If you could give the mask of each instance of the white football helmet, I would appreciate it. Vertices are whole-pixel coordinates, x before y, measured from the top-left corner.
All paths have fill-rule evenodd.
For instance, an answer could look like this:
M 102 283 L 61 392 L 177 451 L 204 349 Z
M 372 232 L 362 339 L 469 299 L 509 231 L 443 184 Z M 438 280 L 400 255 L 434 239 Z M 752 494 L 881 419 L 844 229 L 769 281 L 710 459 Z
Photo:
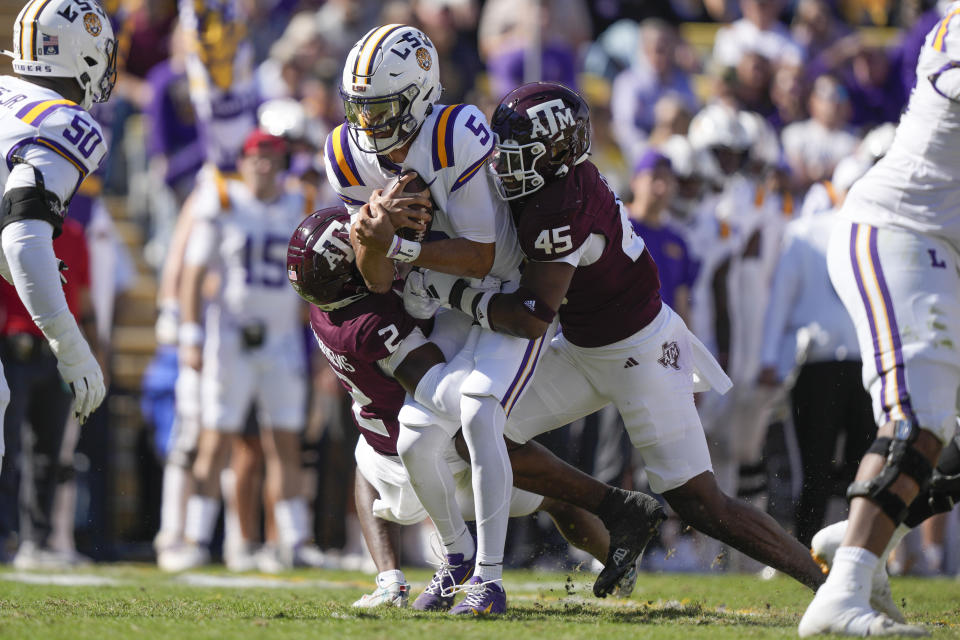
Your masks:
M 688 135 L 691 143 L 695 149 L 707 149 L 720 147 L 738 151 L 746 151 L 750 145 L 748 135 L 734 110 L 719 104 L 712 104 L 705 107 L 695 115 L 691 122 Z
M 348 55 L 343 71 L 340 91 L 343 101 L 349 133 L 361 150 L 372 153 L 384 154 L 402 145 L 416 133 L 439 98 L 442 88 L 439 80 L 438 57 L 435 46 L 421 30 L 406 25 L 390 24 L 373 29 L 357 42 Z
M 780 162 L 781 154 L 781 149 L 778 137 L 774 129 L 764 117 L 754 111 L 739 111 L 738 119 L 744 130 L 750 143 L 749 157 L 753 162 L 766 168 L 775 166 Z
M 19 13 L 13 32 L 14 50 L 2 52 L 13 59 L 13 69 L 17 74 L 25 76 L 65 77 L 75 79 L 84 90 L 83 107 L 88 108 L 95 102 L 106 102 L 116 81 L 116 62 L 117 44 L 109 17 L 97 0 L 30 0 Z

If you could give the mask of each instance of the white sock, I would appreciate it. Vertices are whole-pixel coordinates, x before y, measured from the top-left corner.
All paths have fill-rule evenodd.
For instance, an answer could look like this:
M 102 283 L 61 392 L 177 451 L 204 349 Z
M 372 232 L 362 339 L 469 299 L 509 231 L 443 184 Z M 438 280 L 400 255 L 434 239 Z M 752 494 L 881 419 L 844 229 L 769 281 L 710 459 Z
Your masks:
M 441 427 L 431 426 L 412 428 L 401 425 L 397 443 L 397 450 L 407 471 L 412 488 L 426 511 L 433 521 L 442 542 L 449 553 L 462 552 L 450 550 L 450 545 L 457 545 L 459 540 L 467 529 L 456 495 L 456 483 L 445 456 L 450 446 L 450 437 Z
M 506 416 L 497 399 L 491 396 L 475 397 L 465 395 L 461 401 L 461 413 L 464 437 L 471 454 L 472 483 L 476 508 L 476 522 L 478 535 L 477 552 L 477 566 L 481 577 L 493 574 L 498 577 L 501 573 L 513 478 L 512 469 L 503 436 Z M 496 565 L 485 570 L 484 565 Z
M 308 523 L 308 510 L 305 499 L 301 497 L 296 497 L 276 502 L 274 510 L 279 541 L 281 545 L 291 548 L 297 547 L 309 538 Z
M 190 479 L 190 471 L 178 465 L 166 464 L 163 473 L 161 507 L 161 520 L 160 531 L 171 540 L 179 540 L 183 537 L 185 517 L 185 503 L 188 498 L 186 494 Z
M 442 541 L 444 545 L 447 555 L 457 554 L 462 554 L 465 561 L 470 561 L 474 557 L 476 548 L 473 539 L 465 524 L 463 529 L 457 537 L 451 542 Z
M 213 535 L 220 509 L 220 503 L 218 499 L 195 494 L 188 499 L 186 510 L 185 538 L 199 545 L 208 545 Z
M 402 571 L 398 569 L 390 570 L 379 573 L 376 578 L 376 582 L 379 587 L 385 588 L 390 585 L 395 583 L 406 584 L 406 580 Z
M 220 478 L 221 495 L 223 499 L 224 517 L 224 551 L 238 549 L 244 541 L 237 505 L 236 484 L 236 477 L 232 469 L 228 467 L 221 471 Z
M 864 606 L 868 605 L 872 576 L 879 562 L 879 558 L 868 550 L 858 547 L 839 547 L 835 555 L 833 565 L 825 583 L 824 588 L 840 590 L 856 594 L 861 598 Z
M 475 572 L 484 582 L 502 579 L 502 563 L 495 563 L 491 564 L 483 563 L 478 563 Z

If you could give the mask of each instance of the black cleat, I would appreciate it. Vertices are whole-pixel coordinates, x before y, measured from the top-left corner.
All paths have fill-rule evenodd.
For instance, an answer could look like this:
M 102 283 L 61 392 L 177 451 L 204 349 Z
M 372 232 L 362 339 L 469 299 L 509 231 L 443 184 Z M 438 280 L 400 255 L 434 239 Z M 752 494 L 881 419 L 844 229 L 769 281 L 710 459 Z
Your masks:
M 616 589 L 622 577 L 634 568 L 651 539 L 657 534 L 660 524 L 667 518 L 663 508 L 657 500 L 643 493 L 614 489 L 602 505 L 600 516 L 610 533 L 610 545 L 605 565 L 594 585 L 593 590 L 595 597 L 604 598 Z

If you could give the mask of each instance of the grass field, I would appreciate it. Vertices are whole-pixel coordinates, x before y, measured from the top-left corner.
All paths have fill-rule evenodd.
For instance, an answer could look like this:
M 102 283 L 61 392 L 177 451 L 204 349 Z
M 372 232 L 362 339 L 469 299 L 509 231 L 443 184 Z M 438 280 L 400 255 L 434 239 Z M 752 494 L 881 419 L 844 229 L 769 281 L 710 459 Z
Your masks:
M 445 614 L 392 609 L 363 612 L 350 608 L 350 602 L 373 588 L 372 576 L 345 571 L 299 572 L 277 577 L 254 574 L 237 576 L 214 570 L 167 577 L 151 567 L 126 565 L 93 568 L 66 574 L 0 572 L 0 638 L 77 639 L 128 638 L 132 640 L 152 639 L 381 638 L 386 640 L 448 638 L 452 640 L 518 638 L 525 640 L 580 640 L 638 638 L 698 640 L 702 638 L 796 638 L 796 625 L 812 593 L 790 579 L 777 577 L 769 581 L 738 575 L 643 574 L 630 600 L 596 600 L 591 593 L 591 574 L 508 571 L 505 580 L 511 610 L 499 619 L 455 619 Z M 911 621 L 927 622 L 935 638 L 960 638 L 960 583 L 952 580 L 896 579 L 893 587 Z M 430 576 L 425 569 L 408 572 L 416 594 Z

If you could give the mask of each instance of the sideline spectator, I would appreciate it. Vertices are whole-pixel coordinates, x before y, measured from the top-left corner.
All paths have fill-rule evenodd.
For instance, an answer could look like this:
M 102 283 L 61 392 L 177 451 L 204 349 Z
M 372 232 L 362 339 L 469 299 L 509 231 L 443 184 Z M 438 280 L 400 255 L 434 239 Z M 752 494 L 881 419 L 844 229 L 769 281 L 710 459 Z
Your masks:
M 612 115 L 625 155 L 635 158 L 639 156 L 655 123 L 655 106 L 663 97 L 674 96 L 691 115 L 696 112 L 699 102 L 694 93 L 689 75 L 676 64 L 677 35 L 673 27 L 661 20 L 649 19 L 640 26 L 640 38 L 637 60 L 630 68 L 620 73 L 614 81 L 611 99 Z
M 690 292 L 696 276 L 696 267 L 680 234 L 668 225 L 668 209 L 676 191 L 676 181 L 669 158 L 656 151 L 648 150 L 635 165 L 632 185 L 634 196 L 629 208 L 631 224 L 644 243 L 657 265 L 661 285 L 660 294 L 664 302 L 675 310 L 687 324 L 690 320 Z
M 847 129 L 851 108 L 848 92 L 834 76 L 822 75 L 815 80 L 809 101 L 810 119 L 786 126 L 782 133 L 782 143 L 787 162 L 793 172 L 794 184 L 797 189 L 804 191 L 814 182 L 829 178 L 839 161 L 853 152 L 858 144 L 858 138 Z
M 713 63 L 721 67 L 736 67 L 745 53 L 754 52 L 777 64 L 800 64 L 803 60 L 803 50 L 792 38 L 785 26 L 778 21 L 778 16 L 782 6 L 782 0 L 740 0 L 740 6 L 744 17 L 722 28 L 717 33 L 712 54 Z

